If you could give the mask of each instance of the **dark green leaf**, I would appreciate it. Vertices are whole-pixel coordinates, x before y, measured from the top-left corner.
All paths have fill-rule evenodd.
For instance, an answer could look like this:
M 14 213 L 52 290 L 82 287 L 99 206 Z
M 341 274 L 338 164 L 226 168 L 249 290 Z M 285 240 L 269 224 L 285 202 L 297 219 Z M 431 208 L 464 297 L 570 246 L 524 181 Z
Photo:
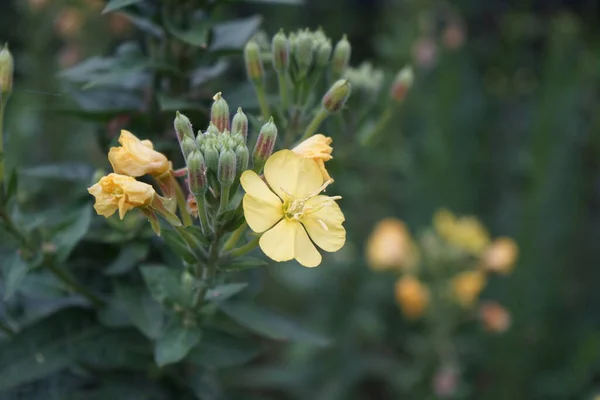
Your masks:
M 220 285 L 208 290 L 205 296 L 205 299 L 211 301 L 220 301 L 225 300 L 234 296 L 244 290 L 248 285 L 247 283 L 232 283 Z
M 172 230 L 167 229 L 163 229 L 161 234 L 166 244 L 173 253 L 180 257 L 187 262 L 191 264 L 196 263 L 198 260 L 194 254 L 183 240 L 178 233 Z
M 195 21 L 192 22 L 192 26 L 188 30 L 183 30 L 166 15 L 164 19 L 166 29 L 174 36 L 180 40 L 193 46 L 205 48 L 207 44 L 209 28 L 210 28 L 210 20 L 203 16 Z
M 190 226 L 185 228 L 187 231 L 194 235 L 195 238 L 199 241 L 205 245 L 209 245 L 210 243 L 210 239 L 205 235 L 204 234 L 199 226 Z
M 13 169 L 10 173 L 8 177 L 8 179 L 6 183 L 6 189 L 5 193 L 6 195 L 4 200 L 7 202 L 10 201 L 17 192 L 18 186 L 18 177 L 16 169 Z
M 261 348 L 251 341 L 234 337 L 222 332 L 204 331 L 201 342 L 190 352 L 186 360 L 200 367 L 213 368 L 226 368 L 245 364 L 260 353 Z
M 161 111 L 169 112 L 182 111 L 200 111 L 208 113 L 208 110 L 199 103 L 197 103 L 174 97 L 164 94 L 158 94 L 157 97 L 158 101 Z
M 266 261 L 254 257 L 244 257 L 240 258 L 237 258 L 231 261 L 220 267 L 221 270 L 228 271 L 237 271 L 254 268 L 260 267 L 268 265 Z
M 144 335 L 150 339 L 155 339 L 159 337 L 163 327 L 164 319 L 163 311 L 160 304 L 145 292 L 137 288 L 123 285 L 116 285 L 116 297 L 131 320 L 134 324 Z
M 168 327 L 160 338 L 156 341 L 155 348 L 155 361 L 158 366 L 163 366 L 177 362 L 186 357 L 193 347 L 197 345 L 201 337 L 201 332 L 199 328 L 191 327 L 187 327 L 174 323 Z
M 102 12 L 103 14 L 117 10 L 125 7 L 142 1 L 143 0 L 110 0 L 106 5 Z
M 299 325 L 287 318 L 274 313 L 249 302 L 232 301 L 218 303 L 219 308 L 232 319 L 255 332 L 264 336 L 275 340 L 304 342 L 320 346 L 325 346 L 329 344 L 329 340 L 319 335 L 303 329 Z
M 305 0 L 233 0 L 239 2 L 257 3 L 274 4 L 295 5 L 301 5 L 305 4 Z
M 24 177 L 43 179 L 53 179 L 71 181 L 88 181 L 93 174 L 93 169 L 89 164 L 71 163 L 55 163 L 57 164 L 40 165 L 23 169 L 20 174 Z
M 98 311 L 98 319 L 103 326 L 117 328 L 134 326 L 130 316 L 124 305 L 116 296 L 112 296 L 108 301 L 107 304 Z
M 56 254 L 59 261 L 63 261 L 67 259 L 71 252 L 88 231 L 92 217 L 92 206 L 86 206 L 77 214 L 72 223 L 58 232 L 54 237 L 52 242 L 56 246 L 57 250 Z
M 140 333 L 132 329 L 121 329 L 117 330 L 112 330 L 88 342 L 86 349 L 79 354 L 78 361 L 87 366 L 106 369 L 111 368 L 132 368 L 142 370 L 147 368 L 148 364 L 152 362 L 152 343 L 144 338 Z
M 4 279 L 4 300 L 7 300 L 13 296 L 25 278 L 29 269 L 27 263 L 20 257 L 18 253 L 15 253 L 6 260 L 2 266 L 2 268 Z
M 226 60 L 220 60 L 213 65 L 200 67 L 191 72 L 191 86 L 198 86 L 202 85 L 219 76 L 226 71 L 229 64 Z
M 236 230 L 245 220 L 242 207 L 240 205 L 237 209 L 226 211 L 221 218 L 221 221 L 226 221 L 223 225 L 223 229 L 228 232 L 232 232 Z
M 161 304 L 167 304 L 173 302 L 183 307 L 187 306 L 191 300 L 187 295 L 181 282 L 181 271 L 160 266 L 145 266 L 140 268 L 144 280 L 153 298 Z
M 232 20 L 215 25 L 212 31 L 213 33 L 211 42 L 209 48 L 211 51 L 224 50 L 241 50 L 259 27 L 262 21 L 262 17 L 257 15 L 241 19 Z
M 132 243 L 122 248 L 116 260 L 105 269 L 104 274 L 113 276 L 125 274 L 135 267 L 139 262 L 144 260 L 147 256 L 149 251 L 148 245 L 144 243 Z
M 132 22 L 132 24 L 142 31 L 150 34 L 159 39 L 162 39 L 164 36 L 164 32 L 163 28 L 155 23 L 149 19 L 126 11 L 120 11 L 119 14 L 123 16 Z

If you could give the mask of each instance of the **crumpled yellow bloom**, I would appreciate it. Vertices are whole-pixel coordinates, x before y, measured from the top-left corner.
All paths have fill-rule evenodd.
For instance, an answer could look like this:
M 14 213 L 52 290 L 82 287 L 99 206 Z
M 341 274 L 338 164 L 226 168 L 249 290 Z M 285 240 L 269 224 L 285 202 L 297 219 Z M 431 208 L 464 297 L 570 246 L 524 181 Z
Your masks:
M 449 243 L 462 249 L 465 251 L 475 255 L 481 255 L 490 244 L 490 239 L 489 234 L 479 220 L 473 217 L 466 217 L 456 218 L 452 213 L 445 209 L 436 212 L 434 216 L 434 227 L 439 236 Z
M 494 240 L 490 246 L 485 252 L 483 256 L 483 265 L 486 270 L 502 274 L 509 274 L 513 269 L 518 256 L 518 247 L 514 240 L 508 237 L 502 237 Z
M 408 275 L 401 278 L 396 282 L 395 291 L 396 300 L 400 306 L 403 314 L 410 319 L 415 319 L 423 315 L 429 303 L 429 291 L 417 278 Z
M 291 150 L 302 157 L 313 159 L 318 165 L 323 177 L 324 181 L 332 180 L 325 167 L 325 162 L 330 160 L 333 158 L 331 154 L 333 149 L 330 145 L 332 142 L 332 138 L 320 134 L 316 134 L 305 140 Z
M 118 210 L 120 219 L 123 219 L 126 213 L 134 208 L 150 206 L 156 193 L 152 186 L 142 182 L 137 181 L 131 177 L 112 173 L 101 178 L 99 182 L 88 188 L 88 192 L 94 196 L 96 200 L 94 207 L 97 213 L 107 218 L 111 216 Z
M 301 157 L 289 150 L 283 150 L 273 154 L 267 161 L 264 168 L 265 183 L 254 171 L 245 171 L 241 177 L 241 184 L 246 193 L 243 199 L 243 207 L 246 221 L 252 230 L 263 234 L 258 242 L 262 250 L 269 258 L 279 262 L 295 259 L 304 267 L 314 267 L 320 264 L 322 258 L 315 245 L 328 252 L 335 252 L 345 244 L 346 232 L 342 225 L 345 219 L 336 201 L 340 197 L 331 197 L 320 194 L 331 181 L 324 181 L 318 166 L 313 160 Z
M 166 173 L 171 169 L 171 165 L 166 156 L 161 153 L 154 150 L 151 140 L 141 140 L 131 133 L 122 129 L 118 142 L 123 146 L 119 147 L 112 147 L 109 152 L 108 157 L 109 161 L 114 169 L 115 173 L 135 177 L 139 177 L 148 174 L 158 177 Z
M 459 274 L 452 279 L 451 283 L 454 295 L 459 304 L 465 308 L 469 308 L 473 306 L 487 282 L 487 278 L 484 272 L 480 270 L 473 270 L 469 271 L 466 271 Z
M 382 270 L 399 269 L 403 268 L 410 269 L 416 266 L 419 260 L 419 254 L 416 246 L 410 233 L 403 222 L 395 218 L 386 218 L 377 223 L 367 243 L 367 260 L 370 267 L 375 270 Z

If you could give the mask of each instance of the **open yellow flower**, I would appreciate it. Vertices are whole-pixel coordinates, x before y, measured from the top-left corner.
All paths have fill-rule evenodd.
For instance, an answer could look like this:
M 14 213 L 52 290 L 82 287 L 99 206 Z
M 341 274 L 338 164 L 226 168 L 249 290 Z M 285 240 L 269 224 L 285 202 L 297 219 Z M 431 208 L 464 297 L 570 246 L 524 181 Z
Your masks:
M 419 260 L 419 253 L 411 235 L 406 226 L 403 222 L 395 218 L 385 218 L 377 223 L 367 243 L 367 260 L 370 267 L 374 270 L 410 269 L 416 266 Z
M 486 270 L 502 274 L 507 274 L 511 272 L 518 257 L 518 246 L 513 239 L 506 237 L 502 237 L 495 239 L 483 255 L 483 265 Z
M 112 147 L 109 152 L 108 157 L 115 173 L 135 177 L 139 177 L 148 174 L 158 177 L 166 173 L 171 170 L 171 165 L 166 156 L 161 153 L 154 150 L 152 142 L 148 140 L 141 140 L 131 133 L 122 129 L 118 142 L 123 146 L 119 147 Z
M 453 278 L 451 283 L 454 295 L 459 304 L 463 307 L 468 308 L 473 306 L 487 282 L 487 278 L 484 272 L 480 270 L 469 270 L 471 271 L 466 271 L 459 274 Z
M 434 227 L 439 236 L 449 243 L 465 251 L 474 255 L 481 255 L 490 244 L 490 239 L 489 234 L 485 228 L 477 218 L 468 216 L 459 218 L 455 217 L 452 213 L 445 209 L 437 211 L 434 216 Z
M 429 291 L 417 278 L 408 275 L 401 278 L 396 282 L 395 291 L 396 300 L 400 306 L 403 314 L 409 319 L 415 319 L 423 315 L 429 303 Z
M 318 165 L 323 177 L 324 181 L 332 180 L 326 169 L 324 163 L 332 159 L 332 155 L 331 154 L 333 150 L 330 144 L 332 143 L 332 139 L 321 134 L 316 134 L 305 140 L 291 150 L 302 157 L 313 159 Z
M 246 193 L 243 199 L 243 207 L 246 221 L 253 231 L 263 234 L 260 239 L 259 244 L 264 253 L 270 258 L 279 262 L 295 259 L 305 267 L 314 267 L 320 264 L 322 258 L 315 245 L 328 252 L 335 252 L 345 244 L 346 232 L 342 225 L 345 219 L 336 201 L 340 197 L 330 197 L 320 194 L 331 181 L 324 181 L 318 166 L 313 160 L 301 157 L 289 150 L 283 150 L 273 154 L 267 161 L 264 168 L 265 183 L 254 171 L 245 171 L 241 177 L 241 183 Z
M 156 193 L 152 186 L 142 182 L 137 181 L 131 177 L 112 173 L 101 178 L 99 182 L 88 188 L 89 193 L 93 195 L 96 199 L 94 207 L 97 213 L 107 218 L 111 216 L 118 210 L 120 219 L 123 219 L 126 213 L 134 208 L 150 206 Z

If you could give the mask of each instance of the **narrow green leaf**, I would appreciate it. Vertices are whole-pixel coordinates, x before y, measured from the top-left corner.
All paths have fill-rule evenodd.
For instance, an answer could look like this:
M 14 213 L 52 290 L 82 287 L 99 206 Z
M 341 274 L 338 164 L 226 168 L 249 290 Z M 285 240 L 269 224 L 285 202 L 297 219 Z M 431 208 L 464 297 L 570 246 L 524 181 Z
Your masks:
M 55 164 L 40 165 L 23 169 L 20 174 L 25 178 L 50 179 L 72 181 L 76 181 L 89 180 L 93 174 L 93 170 L 88 164 L 72 163 L 53 163 Z
M 201 342 L 191 351 L 186 359 L 191 363 L 201 367 L 212 368 L 224 368 L 242 365 L 254 358 L 261 352 L 261 348 L 255 343 L 247 339 L 240 339 L 223 332 L 204 331 Z
M 182 111 L 200 111 L 204 112 L 208 114 L 208 109 L 204 107 L 199 103 L 197 103 L 179 98 L 172 97 L 166 94 L 160 93 L 156 95 L 161 111 L 169 112 Z
M 239 271 L 254 268 L 260 267 L 268 265 L 267 261 L 253 257 L 244 257 L 240 258 L 237 258 L 228 263 L 220 267 L 221 270 L 226 271 Z
M 205 299 L 211 301 L 222 301 L 232 297 L 244 290 L 248 285 L 247 283 L 232 283 L 220 285 L 208 290 L 205 296 Z
M 132 243 L 122 248 L 116 260 L 112 263 L 104 270 L 104 274 L 112 276 L 125 274 L 135 267 L 138 263 L 147 257 L 149 250 L 148 244 L 142 243 Z
M 218 303 L 219 308 L 233 320 L 259 334 L 275 340 L 304 342 L 320 346 L 327 346 L 330 341 L 319 335 L 305 330 L 291 320 L 287 318 L 269 311 L 249 302 L 233 301 L 227 301 Z
M 182 307 L 186 306 L 190 303 L 191 299 L 187 297 L 181 282 L 181 272 L 177 270 L 168 268 L 161 266 L 144 266 L 140 268 L 144 280 L 153 298 L 161 304 L 168 304 L 172 301 Z
M 8 179 L 6 183 L 6 192 L 5 201 L 7 202 L 11 200 L 17 193 L 18 187 L 18 177 L 16 169 L 13 169 L 10 173 L 8 177 Z
M 163 239 L 170 250 L 185 261 L 191 264 L 196 263 L 198 260 L 194 254 L 183 240 L 178 233 L 172 230 L 168 229 L 163 229 L 161 233 Z
M 29 269 L 27 263 L 20 257 L 18 253 L 14 253 L 5 263 L 2 267 L 4 279 L 4 300 L 7 300 L 13 296 L 27 275 Z
M 199 328 L 191 327 L 185 327 L 176 323 L 172 323 L 166 330 L 160 338 L 156 341 L 155 348 L 155 361 L 157 365 L 161 367 L 170 364 L 175 363 L 185 358 L 192 349 L 197 345 L 200 340 L 202 333 Z
M 194 235 L 196 239 L 205 245 L 209 245 L 210 243 L 210 239 L 202 233 L 201 227 L 197 226 L 190 226 L 185 228 L 187 231 Z
M 180 40 L 191 45 L 203 48 L 207 46 L 208 35 L 211 21 L 203 16 L 195 21 L 192 21 L 192 26 L 186 30 L 179 28 L 177 24 L 173 22 L 169 16 L 165 15 L 164 20 L 166 29 L 173 35 Z
M 102 12 L 104 14 L 111 12 L 142 1 L 143 0 L 110 0 L 106 5 Z
M 211 51 L 224 50 L 241 50 L 248 41 L 257 30 L 262 22 L 262 17 L 258 15 L 256 15 L 245 18 L 227 21 L 216 25 L 212 28 L 212 39 L 209 48 Z
M 145 336 L 151 339 L 155 339 L 159 337 L 163 327 L 164 321 L 164 315 L 160 304 L 157 302 L 145 292 L 137 288 L 121 285 L 116 285 L 116 296 L 133 323 Z
M 92 219 L 92 206 L 84 206 L 81 210 L 75 217 L 70 225 L 60 231 L 54 236 L 53 243 L 57 249 L 57 257 L 59 261 L 63 261 L 67 259 L 72 251 L 79 242 L 84 237 L 88 230 Z

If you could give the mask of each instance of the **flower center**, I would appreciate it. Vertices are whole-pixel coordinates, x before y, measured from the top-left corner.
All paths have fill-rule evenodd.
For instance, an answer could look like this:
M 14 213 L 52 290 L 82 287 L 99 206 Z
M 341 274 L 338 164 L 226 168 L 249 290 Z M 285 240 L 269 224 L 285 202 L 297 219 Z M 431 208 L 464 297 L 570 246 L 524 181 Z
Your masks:
M 288 220 L 292 220 L 299 221 L 305 214 L 309 214 L 317 211 L 329 204 L 328 202 L 324 202 L 317 207 L 306 207 L 305 203 L 312 198 L 320 194 L 327 186 L 333 182 L 333 180 L 328 180 L 317 190 L 305 198 L 298 198 L 282 189 L 281 190 L 287 195 L 287 199 L 284 201 L 283 210 L 284 217 Z M 338 196 L 330 197 L 331 200 L 336 200 L 342 198 Z

